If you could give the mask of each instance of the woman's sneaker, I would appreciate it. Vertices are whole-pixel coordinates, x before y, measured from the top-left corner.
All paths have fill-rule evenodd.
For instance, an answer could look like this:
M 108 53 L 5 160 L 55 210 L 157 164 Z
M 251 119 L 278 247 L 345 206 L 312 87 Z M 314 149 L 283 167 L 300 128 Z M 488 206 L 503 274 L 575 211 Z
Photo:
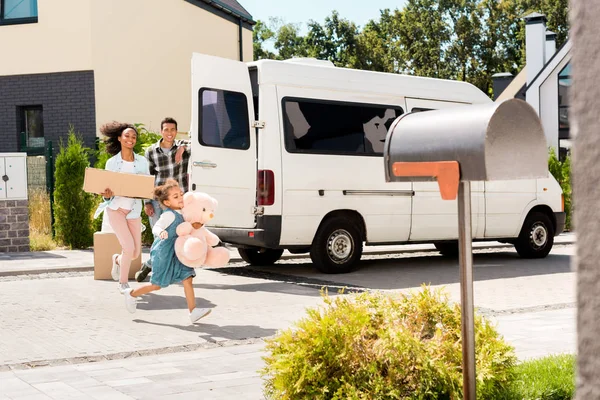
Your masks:
M 137 282 L 143 282 L 151 271 L 151 268 L 145 262 L 142 266 L 141 270 L 135 273 L 135 278 Z
M 134 313 L 136 312 L 137 304 L 137 298 L 132 296 L 131 297 L 131 292 L 134 290 L 130 288 L 125 290 L 124 294 L 125 300 L 125 304 L 126 308 L 130 313 Z
M 124 294 L 127 289 L 130 289 L 130 285 L 127 283 L 119 283 L 118 287 L 121 294 Z
M 211 309 L 205 308 L 196 308 L 190 312 L 190 319 L 192 323 L 194 323 L 211 313 Z
M 117 261 L 119 254 L 114 254 L 112 257 L 112 265 L 111 276 L 114 281 L 119 281 L 120 277 L 120 267 Z

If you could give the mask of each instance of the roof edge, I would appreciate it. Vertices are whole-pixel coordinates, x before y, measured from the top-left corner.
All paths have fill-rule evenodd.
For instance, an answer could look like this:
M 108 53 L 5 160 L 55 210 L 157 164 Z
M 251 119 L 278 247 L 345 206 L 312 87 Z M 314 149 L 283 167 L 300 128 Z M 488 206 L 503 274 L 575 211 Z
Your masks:
M 184 0 L 189 3 L 200 7 L 204 4 L 209 6 L 216 10 L 220 11 L 244 22 L 251 26 L 256 24 L 256 21 L 254 21 L 252 16 L 248 13 L 243 13 L 218 0 Z

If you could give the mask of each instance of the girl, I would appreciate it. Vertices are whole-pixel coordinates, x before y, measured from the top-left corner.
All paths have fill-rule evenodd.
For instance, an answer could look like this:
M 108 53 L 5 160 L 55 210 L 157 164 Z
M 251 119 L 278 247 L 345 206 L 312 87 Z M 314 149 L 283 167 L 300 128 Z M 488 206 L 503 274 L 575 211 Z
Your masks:
M 114 280 L 119 281 L 119 291 L 123 294 L 125 290 L 129 288 L 128 279 L 131 261 L 137 258 L 141 251 L 141 239 L 142 227 L 141 220 L 142 200 L 127 197 L 115 196 L 111 188 L 106 188 L 102 194 L 104 201 L 95 212 L 94 218 L 98 217 L 102 212 L 106 211 L 110 225 L 115 233 L 122 248 L 121 254 L 115 254 L 111 257 L 113 262 L 111 275 Z M 137 131 L 133 125 L 125 123 L 111 122 L 102 126 L 100 130 L 105 137 L 106 150 L 112 157 L 106 163 L 105 169 L 110 171 L 139 174 L 149 174 L 149 167 L 146 157 L 135 154 L 133 150 L 137 140 Z
M 191 278 L 195 277 L 195 270 L 186 266 L 180 262 L 175 253 L 176 227 L 184 221 L 183 216 L 177 211 L 183 209 L 183 192 L 175 179 L 168 179 L 165 184 L 155 188 L 154 195 L 164 210 L 152 230 L 156 238 L 151 248 L 150 256 L 153 268 L 150 283 L 135 289 L 126 289 L 125 294 L 125 302 L 127 310 L 133 314 L 136 310 L 138 297 L 151 292 L 159 290 L 172 284 L 182 282 L 189 312 L 191 323 L 195 322 L 209 314 L 212 310 L 204 308 L 196 308 L 194 291 Z

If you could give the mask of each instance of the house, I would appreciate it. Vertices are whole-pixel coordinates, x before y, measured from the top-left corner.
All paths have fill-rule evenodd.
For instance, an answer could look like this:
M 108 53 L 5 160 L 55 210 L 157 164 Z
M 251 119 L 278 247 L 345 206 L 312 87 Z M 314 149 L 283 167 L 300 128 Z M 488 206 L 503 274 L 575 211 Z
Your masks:
M 571 84 L 570 67 L 572 42 L 568 39 L 560 48 L 556 49 L 556 34 L 546 30 L 546 18 L 543 14 L 533 13 L 525 16 L 526 26 L 526 66 L 513 78 L 510 74 L 504 73 L 494 75 L 494 100 L 499 101 L 515 97 L 525 100 L 538 112 L 547 138 L 548 146 L 558 150 L 558 154 L 563 158 L 570 149 L 569 100 L 568 92 Z
M 197 52 L 246 61 L 253 60 L 252 28 L 255 23 L 249 13 L 235 0 L 0 0 L 0 120 L 0 152 L 11 152 L 43 146 L 49 140 L 56 142 L 67 133 L 70 124 L 83 136 L 86 145 L 93 146 L 100 126 L 104 123 L 113 120 L 144 124 L 151 129 L 159 130 L 162 117 L 171 116 L 178 120 L 180 132 L 188 131 L 190 124 L 191 96 L 191 55 Z

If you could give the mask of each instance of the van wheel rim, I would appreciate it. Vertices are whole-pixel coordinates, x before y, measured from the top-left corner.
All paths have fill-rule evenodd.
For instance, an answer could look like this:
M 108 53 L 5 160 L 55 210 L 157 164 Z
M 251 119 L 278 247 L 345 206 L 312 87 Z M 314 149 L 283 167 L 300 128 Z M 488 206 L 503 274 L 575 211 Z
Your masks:
M 548 238 L 548 233 L 545 225 L 541 223 L 537 223 L 532 227 L 530 237 L 531 243 L 533 244 L 534 248 L 538 249 L 542 248 L 546 245 Z
M 354 242 L 350 233 L 342 229 L 338 229 L 331 234 L 328 239 L 327 248 L 328 254 L 331 260 L 337 264 L 341 264 L 348 260 L 352 256 L 354 247 Z

